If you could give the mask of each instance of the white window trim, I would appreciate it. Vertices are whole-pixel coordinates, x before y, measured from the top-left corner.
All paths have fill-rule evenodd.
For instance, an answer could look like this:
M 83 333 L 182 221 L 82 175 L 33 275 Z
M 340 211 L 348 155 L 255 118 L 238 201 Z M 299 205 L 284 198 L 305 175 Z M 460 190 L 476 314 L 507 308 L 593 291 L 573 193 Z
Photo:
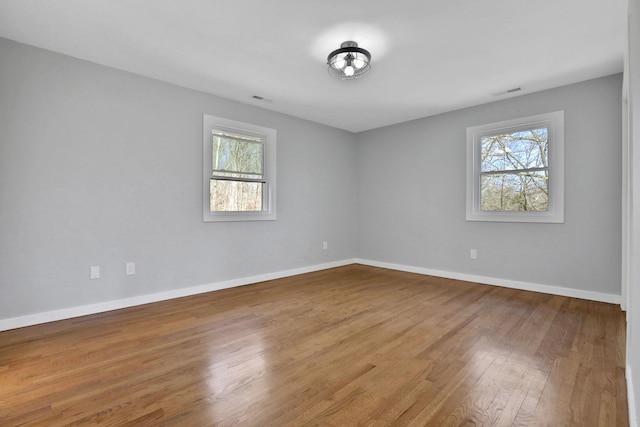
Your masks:
M 204 114 L 203 119 L 203 186 L 202 190 L 203 198 L 203 222 L 245 221 L 276 220 L 276 130 L 270 128 Z M 232 131 L 236 133 L 262 137 L 264 141 L 264 170 L 266 183 L 263 189 L 263 211 L 253 212 L 210 212 L 210 181 L 212 169 L 212 129 Z
M 564 110 L 549 113 L 471 127 L 467 127 L 467 158 L 466 221 L 472 221 L 559 223 L 564 223 Z M 502 132 L 513 132 L 534 127 L 537 125 L 543 125 L 549 129 L 549 149 L 548 154 L 549 176 L 549 210 L 544 212 L 506 212 L 480 211 L 480 141 L 482 136 Z

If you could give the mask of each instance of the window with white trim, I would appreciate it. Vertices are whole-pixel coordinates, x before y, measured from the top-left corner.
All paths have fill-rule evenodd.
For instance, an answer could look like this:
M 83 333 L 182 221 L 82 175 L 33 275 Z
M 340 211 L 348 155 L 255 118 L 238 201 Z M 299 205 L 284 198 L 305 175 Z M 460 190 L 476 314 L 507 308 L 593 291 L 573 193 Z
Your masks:
M 212 116 L 204 115 L 203 120 L 203 222 L 216 221 L 276 220 L 275 190 L 276 174 L 275 162 L 276 158 L 276 130 L 269 128 Z
M 471 221 L 536 222 L 564 223 L 564 111 L 559 111 L 529 117 L 477 126 L 467 128 L 467 205 L 466 220 Z

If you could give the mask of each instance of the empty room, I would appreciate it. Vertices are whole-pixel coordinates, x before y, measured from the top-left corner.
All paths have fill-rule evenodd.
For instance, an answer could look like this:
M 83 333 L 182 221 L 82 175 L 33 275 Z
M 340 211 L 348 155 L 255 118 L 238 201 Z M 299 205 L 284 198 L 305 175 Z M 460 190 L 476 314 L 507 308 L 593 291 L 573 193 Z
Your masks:
M 531 2 L 507 0 L 299 1 L 0 0 L 0 426 L 19 426 L 639 426 L 640 366 L 640 0 L 546 0 Z

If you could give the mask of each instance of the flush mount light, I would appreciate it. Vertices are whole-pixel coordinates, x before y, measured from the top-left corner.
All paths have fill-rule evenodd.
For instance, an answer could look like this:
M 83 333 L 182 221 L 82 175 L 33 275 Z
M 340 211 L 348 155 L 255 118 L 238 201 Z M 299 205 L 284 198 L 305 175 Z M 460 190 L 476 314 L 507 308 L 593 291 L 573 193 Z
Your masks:
M 327 58 L 328 70 L 329 74 L 335 77 L 343 80 L 360 78 L 370 71 L 371 54 L 367 50 L 360 48 L 356 42 L 352 41 L 347 41 L 342 43 L 340 48 L 330 53 Z

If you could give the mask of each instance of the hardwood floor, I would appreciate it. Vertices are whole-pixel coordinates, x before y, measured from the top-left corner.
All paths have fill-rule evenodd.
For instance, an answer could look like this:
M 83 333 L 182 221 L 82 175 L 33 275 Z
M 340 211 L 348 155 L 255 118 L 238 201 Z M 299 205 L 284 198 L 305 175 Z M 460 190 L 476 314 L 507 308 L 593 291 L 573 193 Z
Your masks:
M 0 333 L 0 426 L 233 426 L 356 426 L 628 426 L 624 370 L 625 320 L 619 306 L 354 265 L 264 283 Z

